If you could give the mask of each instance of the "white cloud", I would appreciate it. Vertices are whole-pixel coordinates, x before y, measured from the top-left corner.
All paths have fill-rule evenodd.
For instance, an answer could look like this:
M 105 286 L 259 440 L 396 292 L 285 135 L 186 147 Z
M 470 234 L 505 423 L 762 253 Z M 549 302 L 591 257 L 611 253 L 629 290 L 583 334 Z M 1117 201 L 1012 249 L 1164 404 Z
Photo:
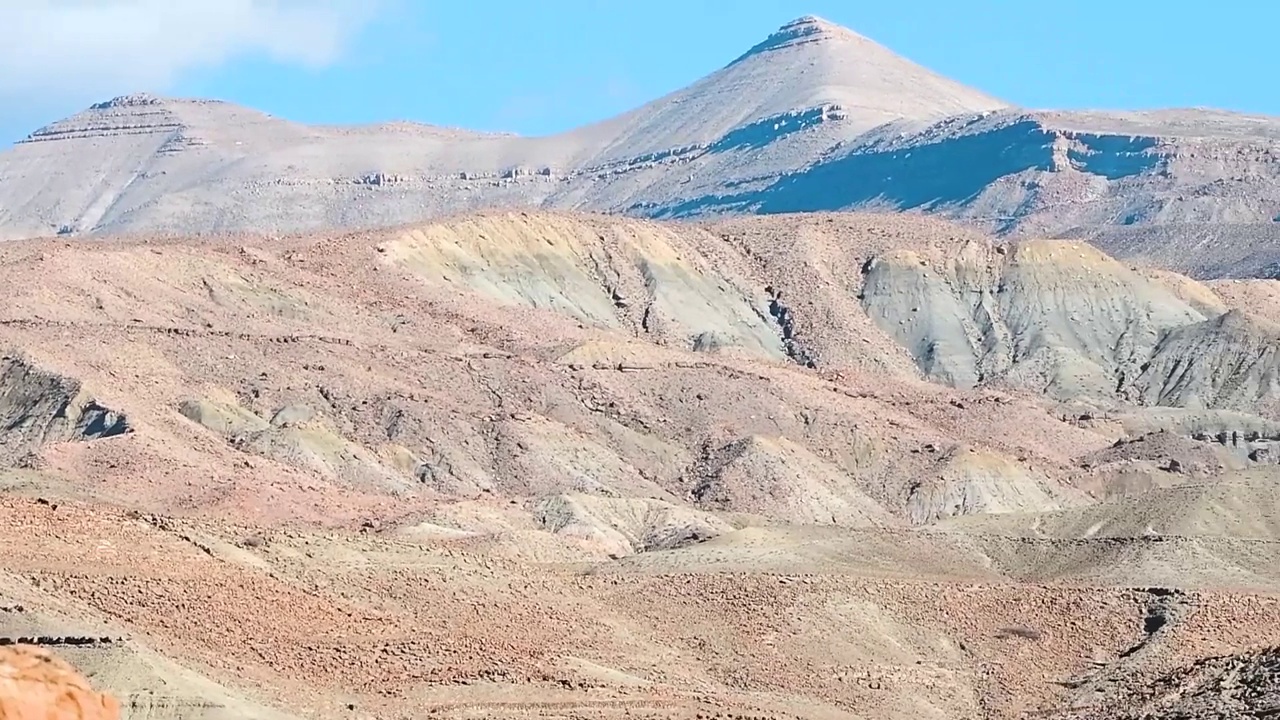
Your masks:
M 336 60 L 348 39 L 371 15 L 376 0 L 0 0 L 0 104 L 0 119 L 8 124 L 38 108 L 62 107 L 71 102 L 81 104 L 119 94 L 136 91 L 165 92 L 185 74 L 196 69 L 214 67 L 243 55 L 264 54 L 277 62 L 320 67 Z

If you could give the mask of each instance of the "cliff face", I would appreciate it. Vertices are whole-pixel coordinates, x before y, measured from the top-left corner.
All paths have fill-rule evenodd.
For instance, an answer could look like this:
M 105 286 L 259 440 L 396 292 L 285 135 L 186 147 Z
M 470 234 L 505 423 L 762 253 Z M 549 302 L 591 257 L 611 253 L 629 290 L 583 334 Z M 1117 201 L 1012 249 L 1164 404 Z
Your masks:
M 84 391 L 77 380 L 37 368 L 21 357 L 7 356 L 0 358 L 0 422 L 6 431 L 0 439 L 0 459 L 20 460 L 50 443 L 91 440 L 123 435 L 131 429 L 125 416 L 100 404 Z
M 1062 236 L 1088 240 L 1119 258 L 1141 258 L 1197 276 L 1274 276 L 1280 260 L 1280 122 L 1209 111 L 1145 113 L 1023 113 L 951 88 L 935 87 L 931 98 L 915 98 L 895 117 L 877 79 L 849 69 L 849 57 L 869 57 L 891 77 L 915 78 L 920 70 L 892 63 L 864 39 L 825 30 L 802 42 L 796 38 L 750 53 L 707 79 L 619 118 L 556 137 L 531 139 L 405 124 L 352 128 L 305 127 L 226 103 L 126 96 L 38 130 L 0 159 L 0 237 L 125 232 L 285 231 L 394 225 L 461 211 L 507 206 L 603 210 L 657 218 L 860 209 L 937 212 L 1010 237 Z M 874 115 L 848 98 L 867 88 L 885 106 Z M 811 59 L 821 76 L 792 87 L 783 79 L 802 76 Z M 734 105 L 756 86 L 770 89 L 758 102 Z
M 910 350 L 927 376 L 962 388 L 997 382 L 1035 388 L 1062 399 L 1111 399 L 1141 372 L 1165 332 L 1205 320 L 1203 314 L 1180 299 L 1164 284 L 1152 281 L 1082 243 L 1036 241 L 1005 248 L 975 243 L 933 258 L 895 251 L 873 259 L 867 266 L 862 298 L 867 312 L 878 325 Z

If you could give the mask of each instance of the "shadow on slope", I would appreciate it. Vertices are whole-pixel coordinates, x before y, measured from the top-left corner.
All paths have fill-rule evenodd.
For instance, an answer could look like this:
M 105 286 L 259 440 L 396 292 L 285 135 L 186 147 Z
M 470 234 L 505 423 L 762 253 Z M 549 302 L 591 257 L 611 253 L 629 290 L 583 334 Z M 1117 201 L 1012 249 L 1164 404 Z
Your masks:
M 36 453 L 47 444 L 115 437 L 132 431 L 127 418 L 122 414 L 101 405 L 88 394 L 77 380 L 40 369 L 21 357 L 9 355 L 0 360 L 0 452 L 12 462 Z
M 907 122 L 891 123 L 871 131 L 844 147 L 836 146 L 816 165 L 782 175 L 764 188 L 746 193 L 703 196 L 656 208 L 656 217 L 678 218 L 723 212 L 791 213 L 875 208 L 899 210 L 955 210 L 972 203 L 1003 179 L 1070 169 L 1112 181 L 1153 172 L 1161 164 L 1156 138 L 1097 134 L 1057 130 L 1037 117 L 999 111 L 950 117 L 924 129 Z M 1018 219 L 1013 212 L 1006 220 L 1010 227 Z

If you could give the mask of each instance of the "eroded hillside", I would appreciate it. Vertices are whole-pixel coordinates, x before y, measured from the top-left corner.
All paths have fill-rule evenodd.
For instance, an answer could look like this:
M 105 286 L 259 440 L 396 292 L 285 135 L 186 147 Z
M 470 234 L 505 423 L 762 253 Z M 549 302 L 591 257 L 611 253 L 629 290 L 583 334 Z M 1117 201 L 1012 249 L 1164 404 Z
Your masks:
M 457 217 L 378 233 L 282 238 L 20 241 L 0 245 L 5 300 L 0 335 L 9 359 L 0 378 L 6 547 L 0 637 L 43 637 L 69 646 L 126 704 L 157 717 L 409 716 L 425 707 L 449 717 L 622 716 L 635 710 L 657 717 L 1018 717 L 1027 710 L 1063 710 L 1075 682 L 1111 683 L 1274 638 L 1277 527 L 1271 321 L 1248 312 L 1269 281 L 1214 286 L 1122 264 L 1084 245 L 1039 240 L 1007 246 L 938 219 L 881 215 L 777 216 L 698 224 L 514 211 Z M 1155 641 L 1144 623 L 1173 586 L 1180 593 Z

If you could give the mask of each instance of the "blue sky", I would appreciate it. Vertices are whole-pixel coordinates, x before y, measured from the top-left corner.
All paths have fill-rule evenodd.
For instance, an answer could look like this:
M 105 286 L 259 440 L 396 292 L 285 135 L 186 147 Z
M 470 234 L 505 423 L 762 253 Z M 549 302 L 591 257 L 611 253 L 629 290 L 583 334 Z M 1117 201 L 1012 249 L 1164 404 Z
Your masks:
M 1280 24 L 1280 5 L 1249 0 L 1223 0 L 1209 5 L 1182 0 L 1078 0 L 1072 3 L 934 0 L 863 2 L 852 0 L 454 0 L 102 0 L 93 18 L 73 0 L 38 0 L 17 19 L 17 49 L 0 50 L 0 143 L 15 140 L 41 124 L 101 99 L 137 89 L 227 99 L 305 122 L 351 123 L 396 119 L 543 135 L 601 119 L 680 87 L 722 66 L 789 19 L 812 13 L 843 24 L 938 72 L 1020 105 L 1035 107 L 1148 107 L 1201 105 L 1280 115 L 1280 94 L 1274 89 L 1280 61 L 1272 35 Z M 36 67 L 32 49 L 47 49 L 49 61 Z

